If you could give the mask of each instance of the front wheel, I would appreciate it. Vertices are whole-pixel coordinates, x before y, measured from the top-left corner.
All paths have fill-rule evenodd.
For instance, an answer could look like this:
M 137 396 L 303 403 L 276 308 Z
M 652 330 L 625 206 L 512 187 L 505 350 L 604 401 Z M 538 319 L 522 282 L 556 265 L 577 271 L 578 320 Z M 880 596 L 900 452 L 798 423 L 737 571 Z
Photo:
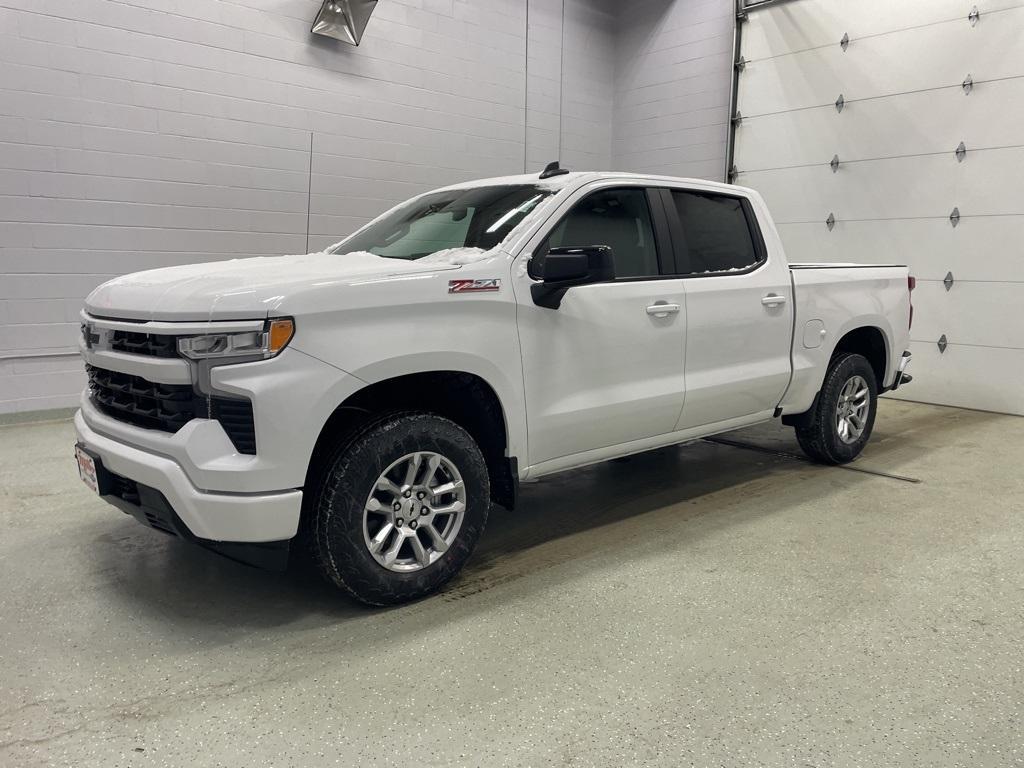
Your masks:
M 412 600 L 434 591 L 458 573 L 474 549 L 486 522 L 490 496 L 489 479 L 484 457 L 472 437 L 456 423 L 431 413 L 402 413 L 377 421 L 343 446 L 329 462 L 312 508 L 312 549 L 317 568 L 328 581 L 346 590 L 365 604 L 386 605 Z
M 878 392 L 874 370 L 866 358 L 859 354 L 847 353 L 836 357 L 831 362 L 815 408 L 810 419 L 805 425 L 796 427 L 796 437 L 804 453 L 816 461 L 827 464 L 840 464 L 850 462 L 860 454 L 871 434 L 876 412 Z

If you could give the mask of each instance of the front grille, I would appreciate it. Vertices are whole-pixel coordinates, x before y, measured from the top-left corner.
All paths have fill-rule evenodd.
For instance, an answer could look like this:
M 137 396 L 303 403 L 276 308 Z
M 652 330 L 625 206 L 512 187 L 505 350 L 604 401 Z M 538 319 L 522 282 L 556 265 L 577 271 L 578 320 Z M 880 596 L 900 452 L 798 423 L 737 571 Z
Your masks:
M 115 351 L 148 356 L 166 358 L 178 357 L 177 342 L 176 336 L 154 334 L 116 330 L 111 332 L 110 339 L 110 349 Z
M 206 400 L 197 398 L 191 386 L 152 383 L 140 377 L 86 365 L 87 372 L 94 401 L 100 410 L 114 418 L 141 427 L 174 433 L 197 415 L 197 399 L 200 405 Z
M 239 453 L 256 455 L 255 431 L 252 404 L 249 400 L 219 397 L 207 398 L 195 392 L 191 385 L 176 385 L 153 383 L 140 377 L 86 365 L 93 402 L 99 410 L 115 419 L 140 427 L 174 433 L 194 418 L 212 418 L 218 420 Z

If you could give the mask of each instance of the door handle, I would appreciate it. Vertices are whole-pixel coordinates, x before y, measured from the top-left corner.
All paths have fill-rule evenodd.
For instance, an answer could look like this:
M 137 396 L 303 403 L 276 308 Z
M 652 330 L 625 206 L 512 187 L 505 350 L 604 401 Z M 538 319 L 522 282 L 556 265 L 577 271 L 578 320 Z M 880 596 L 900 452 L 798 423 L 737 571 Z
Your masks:
M 677 314 L 680 310 L 680 304 L 671 304 L 664 302 L 657 302 L 653 305 L 646 307 L 646 313 L 652 316 L 662 318 L 666 317 L 671 314 Z
M 771 307 L 784 304 L 787 297 L 775 294 L 768 294 L 761 299 L 762 305 Z

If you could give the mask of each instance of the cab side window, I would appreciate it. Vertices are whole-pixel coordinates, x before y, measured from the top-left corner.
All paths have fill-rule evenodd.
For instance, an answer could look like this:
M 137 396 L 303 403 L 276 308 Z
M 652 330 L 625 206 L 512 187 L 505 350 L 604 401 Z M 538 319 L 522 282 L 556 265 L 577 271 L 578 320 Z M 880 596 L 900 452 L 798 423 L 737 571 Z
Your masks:
M 685 236 L 687 264 L 686 274 L 726 273 L 747 270 L 762 260 L 755 246 L 745 211 L 741 200 L 735 197 L 694 191 L 672 190 L 672 197 Z
M 645 188 L 622 188 L 598 191 L 588 196 L 574 206 L 551 233 L 539 252 L 540 258 L 550 248 L 604 245 L 611 247 L 617 278 L 650 277 L 659 275 L 658 259 L 650 213 Z

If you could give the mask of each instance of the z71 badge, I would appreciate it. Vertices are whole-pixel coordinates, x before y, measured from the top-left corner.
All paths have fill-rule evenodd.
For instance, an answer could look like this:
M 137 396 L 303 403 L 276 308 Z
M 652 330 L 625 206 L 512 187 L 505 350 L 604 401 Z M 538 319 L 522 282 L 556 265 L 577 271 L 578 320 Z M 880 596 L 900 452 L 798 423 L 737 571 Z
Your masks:
M 500 290 L 500 279 L 494 278 L 487 279 L 460 279 L 450 280 L 448 284 L 448 293 L 456 293 L 492 292 Z

